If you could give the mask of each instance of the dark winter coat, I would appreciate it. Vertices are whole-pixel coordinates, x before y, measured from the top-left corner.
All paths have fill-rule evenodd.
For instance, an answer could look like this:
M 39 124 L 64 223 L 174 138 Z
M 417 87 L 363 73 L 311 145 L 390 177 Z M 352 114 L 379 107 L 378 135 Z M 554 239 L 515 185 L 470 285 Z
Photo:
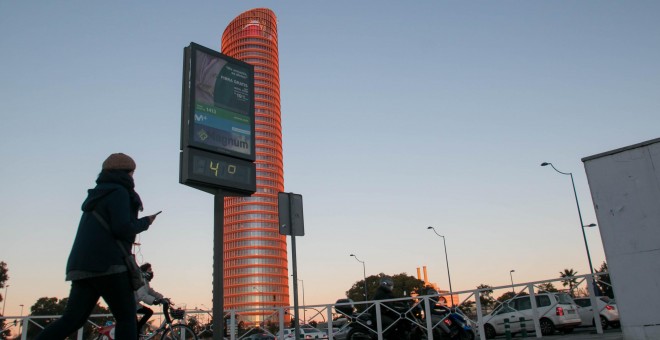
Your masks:
M 125 249 L 130 253 L 132 244 L 135 240 L 137 234 L 148 229 L 150 222 L 148 217 L 137 218 L 141 205 L 140 197 L 134 192 L 132 178 L 126 172 L 105 172 L 100 173 L 96 188 L 88 190 L 88 196 L 82 205 L 83 212 L 75 239 L 68 260 L 66 269 L 67 280 L 80 278 L 82 272 L 84 277 L 97 276 L 110 273 L 118 269 L 125 271 L 124 256 L 115 239 L 120 240 Z M 92 213 L 92 211 L 97 211 L 111 228 L 111 233 L 102 225 Z

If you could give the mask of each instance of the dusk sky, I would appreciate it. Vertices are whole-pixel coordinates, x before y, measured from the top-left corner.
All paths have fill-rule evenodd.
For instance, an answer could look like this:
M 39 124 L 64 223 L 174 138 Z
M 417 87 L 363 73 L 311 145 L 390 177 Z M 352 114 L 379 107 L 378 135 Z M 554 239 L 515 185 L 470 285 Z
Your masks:
M 511 268 L 516 283 L 557 278 L 566 267 L 586 275 L 589 270 L 571 179 L 539 164 L 551 161 L 560 171 L 573 173 L 584 224 L 597 223 L 581 158 L 660 137 L 660 2 L 656 1 L 294 1 L 129 1 L 93 2 L 76 0 L 51 2 L 0 1 L 0 115 L 0 259 L 9 265 L 6 315 L 18 315 L 24 303 L 24 315 L 39 297 L 68 297 L 70 283 L 64 281 L 65 267 L 81 213 L 80 207 L 109 153 L 125 152 L 137 160 L 136 189 L 144 201 L 145 214 L 163 211 L 151 228 L 140 235 L 139 261 L 152 263 L 156 273 L 152 287 L 190 308 L 212 305 L 213 196 L 178 183 L 183 48 L 193 42 L 219 51 L 222 32 L 234 17 L 257 6 L 271 8 L 278 18 L 285 191 L 304 195 L 305 236 L 297 238 L 298 276 L 304 280 L 306 304 L 333 303 L 363 276 L 362 266 L 350 254 L 365 262 L 367 275 L 407 273 L 414 276 L 418 267 L 427 266 L 430 279 L 447 290 L 447 276 L 442 239 L 426 228 L 432 226 L 445 237 L 454 291 L 470 290 L 481 284 L 509 285 Z M 598 228 L 585 229 L 594 268 L 606 261 Z

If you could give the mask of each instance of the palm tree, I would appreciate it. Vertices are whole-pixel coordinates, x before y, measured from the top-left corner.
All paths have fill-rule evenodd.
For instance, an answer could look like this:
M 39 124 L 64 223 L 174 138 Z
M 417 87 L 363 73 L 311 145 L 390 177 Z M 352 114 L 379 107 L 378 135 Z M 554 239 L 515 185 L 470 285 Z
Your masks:
M 565 278 L 567 279 L 561 281 L 564 287 L 569 286 L 570 295 L 573 296 L 573 289 L 577 284 L 577 279 L 573 277 L 578 274 L 577 273 L 576 271 L 572 269 L 564 269 L 564 271 L 559 273 L 561 278 Z

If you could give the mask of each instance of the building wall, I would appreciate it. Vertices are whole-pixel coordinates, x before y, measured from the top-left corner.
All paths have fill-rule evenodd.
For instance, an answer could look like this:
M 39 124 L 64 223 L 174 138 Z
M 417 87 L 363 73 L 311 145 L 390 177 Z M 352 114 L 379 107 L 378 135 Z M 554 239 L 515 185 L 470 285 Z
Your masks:
M 660 299 L 658 292 L 660 285 L 660 183 L 660 138 L 582 159 L 587 176 L 605 253 L 610 276 L 625 339 L 660 339 L 660 314 L 658 310 Z
M 225 199 L 224 234 L 224 305 L 226 309 L 242 308 L 280 307 L 289 305 L 288 270 L 286 237 L 279 234 L 278 221 L 278 192 L 284 191 L 281 123 L 277 25 L 275 14 L 270 9 L 258 8 L 243 12 L 229 24 L 222 35 L 221 52 L 255 66 L 255 114 L 257 185 L 257 192 L 250 197 Z M 267 313 L 257 311 L 247 314 L 250 321 L 260 322 L 265 318 L 273 322 L 275 318 L 269 319 Z

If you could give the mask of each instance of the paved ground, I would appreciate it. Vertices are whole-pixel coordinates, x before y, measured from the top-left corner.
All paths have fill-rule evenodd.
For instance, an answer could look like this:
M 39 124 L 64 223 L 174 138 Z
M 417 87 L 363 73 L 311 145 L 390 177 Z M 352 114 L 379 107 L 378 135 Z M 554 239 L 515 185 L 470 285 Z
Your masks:
M 598 334 L 595 332 L 595 328 L 584 328 L 582 329 L 578 328 L 571 334 L 566 335 L 557 333 L 557 335 L 549 336 L 545 336 L 541 339 L 558 340 L 617 340 L 623 340 L 623 335 L 620 329 L 613 329 L 605 330 L 603 334 Z M 532 334 L 526 338 L 531 340 L 537 338 Z M 515 339 L 524 339 L 518 335 L 512 338 Z M 504 339 L 506 338 L 501 336 L 496 339 Z

